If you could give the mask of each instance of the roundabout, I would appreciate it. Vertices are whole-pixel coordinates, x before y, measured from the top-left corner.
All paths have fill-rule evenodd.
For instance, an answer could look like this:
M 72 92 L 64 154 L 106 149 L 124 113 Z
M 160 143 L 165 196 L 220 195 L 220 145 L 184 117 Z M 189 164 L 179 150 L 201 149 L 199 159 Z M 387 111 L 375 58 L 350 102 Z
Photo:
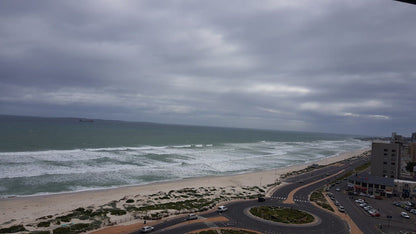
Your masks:
M 353 163 L 338 164 L 330 166 L 308 173 L 301 174 L 297 176 L 291 177 L 286 180 L 287 184 L 278 188 L 270 193 L 269 197 L 261 201 L 257 200 L 243 200 L 231 202 L 226 205 L 228 209 L 224 212 L 211 211 L 200 215 L 200 221 L 191 223 L 179 218 L 163 222 L 157 225 L 157 233 L 197 233 L 201 232 L 208 233 L 301 233 L 321 233 L 344 234 L 351 233 L 351 229 L 348 223 L 332 212 L 323 209 L 312 204 L 309 199 L 309 195 L 315 190 L 326 184 L 331 180 L 338 177 L 348 169 L 354 168 L 358 164 L 362 164 L 365 159 L 359 159 Z M 214 221 L 213 218 L 222 217 L 225 221 Z M 297 183 L 300 179 L 303 183 Z M 363 233 L 359 231 L 353 233 Z

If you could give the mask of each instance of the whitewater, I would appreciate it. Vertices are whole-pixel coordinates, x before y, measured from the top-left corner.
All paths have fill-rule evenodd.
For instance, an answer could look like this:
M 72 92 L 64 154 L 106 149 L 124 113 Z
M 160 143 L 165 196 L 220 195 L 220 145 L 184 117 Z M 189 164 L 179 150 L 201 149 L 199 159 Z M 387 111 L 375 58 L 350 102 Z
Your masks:
M 343 139 L 334 139 L 299 141 L 266 141 L 222 143 L 163 145 L 151 146 L 153 145 L 90 148 L 80 149 L 27 151 L 19 152 L 0 152 L 0 196 L 4 197 L 15 196 L 25 196 L 102 189 L 145 184 L 156 182 L 177 180 L 194 177 L 215 176 L 237 174 L 281 168 L 292 165 L 308 163 L 358 149 L 369 148 L 370 142 L 347 137 Z

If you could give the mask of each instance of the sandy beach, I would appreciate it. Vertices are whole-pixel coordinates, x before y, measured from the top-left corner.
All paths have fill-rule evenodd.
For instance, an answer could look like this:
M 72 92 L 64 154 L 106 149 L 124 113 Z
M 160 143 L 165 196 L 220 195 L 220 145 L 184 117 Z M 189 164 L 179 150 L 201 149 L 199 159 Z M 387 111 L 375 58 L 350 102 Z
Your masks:
M 235 194 L 242 194 L 249 196 L 258 193 L 259 191 L 247 188 L 262 188 L 266 191 L 272 189 L 280 176 L 289 172 L 301 170 L 309 166 L 314 163 L 321 165 L 326 165 L 360 155 L 370 149 L 363 149 L 327 158 L 313 163 L 298 165 L 272 170 L 227 176 L 194 178 L 177 181 L 168 182 L 103 190 L 49 195 L 6 198 L 0 199 L 0 228 L 6 228 L 15 225 L 23 224 L 33 228 L 33 230 L 38 230 L 35 224 L 39 222 L 39 218 L 44 217 L 40 220 L 47 220 L 64 215 L 79 207 L 93 209 L 93 210 L 107 205 L 114 200 L 115 207 L 119 208 L 126 207 L 126 200 L 130 199 L 134 199 L 138 208 L 140 205 L 140 201 L 155 204 L 161 203 L 162 196 L 172 195 L 169 201 L 185 201 L 190 198 L 183 196 L 179 196 L 181 190 L 188 188 L 199 189 L 197 192 L 201 192 L 205 187 L 205 193 L 212 197 L 222 195 L 223 200 L 217 201 L 232 200 Z M 126 221 L 132 221 L 132 216 L 138 214 L 136 213 L 128 213 L 124 215 Z M 150 201 L 156 194 L 161 198 L 156 201 Z M 52 221 L 49 230 L 60 225 L 61 223 L 52 225 Z M 117 217 L 117 220 L 122 220 L 122 217 Z M 170 212 L 169 215 L 176 214 L 179 212 L 174 213 Z M 175 190 L 175 197 L 171 194 Z M 207 188 L 210 188 L 210 194 Z

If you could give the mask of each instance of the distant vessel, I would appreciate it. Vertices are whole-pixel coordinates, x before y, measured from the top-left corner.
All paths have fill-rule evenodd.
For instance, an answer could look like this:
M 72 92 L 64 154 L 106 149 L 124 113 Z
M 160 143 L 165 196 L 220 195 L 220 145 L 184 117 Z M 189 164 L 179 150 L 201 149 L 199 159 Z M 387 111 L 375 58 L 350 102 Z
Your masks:
M 94 122 L 94 120 L 92 119 L 87 119 L 83 118 L 85 119 L 79 119 L 79 122 Z

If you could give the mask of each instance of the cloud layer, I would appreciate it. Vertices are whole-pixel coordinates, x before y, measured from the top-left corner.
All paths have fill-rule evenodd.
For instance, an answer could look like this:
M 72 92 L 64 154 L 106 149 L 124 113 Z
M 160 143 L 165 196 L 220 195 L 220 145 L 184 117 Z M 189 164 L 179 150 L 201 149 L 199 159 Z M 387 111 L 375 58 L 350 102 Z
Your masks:
M 309 1 L 175 1 L 86 1 L 82 3 L 70 1 L 52 1 L 22 2 L 9 0 L 0 2 L 0 114 L 52 116 L 71 116 L 171 123 L 256 128 L 351 133 L 371 135 L 386 135 L 393 131 L 408 135 L 416 130 L 416 25 L 416 6 L 389 0 Z

